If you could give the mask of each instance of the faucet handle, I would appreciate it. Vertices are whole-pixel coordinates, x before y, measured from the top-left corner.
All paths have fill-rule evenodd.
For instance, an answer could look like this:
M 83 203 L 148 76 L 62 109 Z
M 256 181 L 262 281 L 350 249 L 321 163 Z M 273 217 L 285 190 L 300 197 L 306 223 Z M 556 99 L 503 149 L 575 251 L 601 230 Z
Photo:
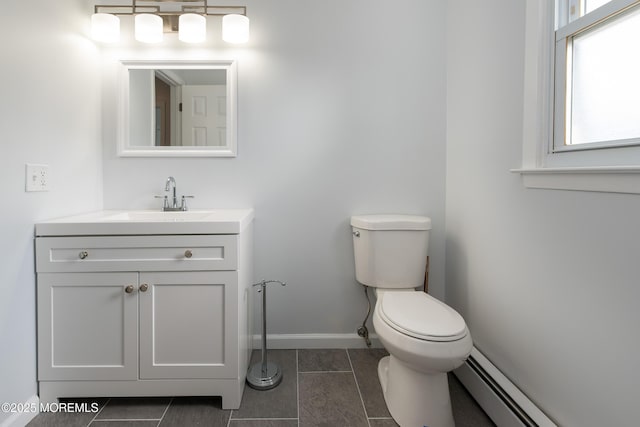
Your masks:
M 168 199 L 167 195 L 155 195 L 154 198 L 158 198 L 163 199 L 163 210 L 167 208 L 168 208 L 169 204 L 168 203 Z
M 183 195 L 181 199 L 181 210 L 183 211 L 187 211 L 188 209 L 188 208 L 186 200 L 187 198 L 191 198 L 192 199 L 196 197 L 192 195 Z

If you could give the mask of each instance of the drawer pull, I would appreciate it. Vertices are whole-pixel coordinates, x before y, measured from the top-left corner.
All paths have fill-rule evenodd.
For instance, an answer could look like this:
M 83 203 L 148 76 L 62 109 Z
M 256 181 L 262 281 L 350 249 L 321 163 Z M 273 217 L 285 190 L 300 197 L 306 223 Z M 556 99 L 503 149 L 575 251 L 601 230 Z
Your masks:
M 148 284 L 141 284 L 139 288 L 140 291 L 142 292 L 146 292 L 148 289 Z
M 185 257 L 187 258 L 191 258 L 193 254 L 191 250 L 186 250 L 184 254 Z
M 89 254 L 88 253 L 87 251 L 81 251 L 79 254 L 79 258 L 82 259 L 83 259 L 87 258 Z
M 129 294 L 133 292 L 134 291 L 134 287 L 133 285 L 129 285 L 125 287 L 125 292 Z

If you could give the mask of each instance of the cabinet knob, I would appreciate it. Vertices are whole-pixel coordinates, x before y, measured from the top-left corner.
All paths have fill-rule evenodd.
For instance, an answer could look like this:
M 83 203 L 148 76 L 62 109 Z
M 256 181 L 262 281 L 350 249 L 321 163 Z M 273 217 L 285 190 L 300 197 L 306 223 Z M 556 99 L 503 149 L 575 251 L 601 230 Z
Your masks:
M 134 291 L 134 287 L 133 285 L 129 285 L 125 287 L 125 292 L 130 294 L 131 293 Z
M 141 284 L 139 288 L 140 291 L 142 292 L 146 292 L 148 289 L 148 284 Z
M 193 254 L 191 250 L 186 250 L 184 254 L 185 257 L 187 258 L 191 258 Z
M 81 251 L 79 254 L 79 258 L 82 259 L 83 259 L 87 258 L 89 254 L 88 253 L 87 251 Z

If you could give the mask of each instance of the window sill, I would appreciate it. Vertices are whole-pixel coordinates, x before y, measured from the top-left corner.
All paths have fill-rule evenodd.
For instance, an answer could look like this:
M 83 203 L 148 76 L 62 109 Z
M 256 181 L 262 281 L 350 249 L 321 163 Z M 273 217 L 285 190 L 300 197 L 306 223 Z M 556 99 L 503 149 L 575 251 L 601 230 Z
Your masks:
M 548 189 L 582 191 L 603 192 L 634 194 L 640 194 L 640 166 L 621 166 L 619 167 L 571 167 L 549 168 L 532 168 L 512 169 L 511 172 L 521 174 L 524 186 L 528 188 Z

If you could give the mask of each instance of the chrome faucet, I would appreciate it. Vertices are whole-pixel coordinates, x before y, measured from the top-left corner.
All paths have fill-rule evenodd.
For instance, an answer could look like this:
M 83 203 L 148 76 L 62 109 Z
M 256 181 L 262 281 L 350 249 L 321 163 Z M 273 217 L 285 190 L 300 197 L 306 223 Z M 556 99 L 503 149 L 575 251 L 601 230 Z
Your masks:
M 166 181 L 165 190 L 165 192 L 169 192 L 171 188 L 173 185 L 172 203 L 170 207 L 170 210 L 180 210 L 178 207 L 177 201 L 176 188 L 176 182 L 173 176 L 169 176 Z M 164 209 L 167 210 L 169 209 Z
M 165 188 L 165 192 L 169 193 L 168 192 L 172 190 L 171 199 L 171 204 L 169 201 L 169 197 L 166 193 L 164 196 L 154 196 L 157 198 L 163 198 L 163 206 L 162 211 L 187 211 L 188 207 L 186 201 L 187 198 L 194 198 L 194 196 L 187 196 L 183 195 L 181 198 L 181 203 L 182 204 L 178 205 L 178 201 L 176 189 L 176 182 L 174 176 L 169 176 L 166 181 Z

